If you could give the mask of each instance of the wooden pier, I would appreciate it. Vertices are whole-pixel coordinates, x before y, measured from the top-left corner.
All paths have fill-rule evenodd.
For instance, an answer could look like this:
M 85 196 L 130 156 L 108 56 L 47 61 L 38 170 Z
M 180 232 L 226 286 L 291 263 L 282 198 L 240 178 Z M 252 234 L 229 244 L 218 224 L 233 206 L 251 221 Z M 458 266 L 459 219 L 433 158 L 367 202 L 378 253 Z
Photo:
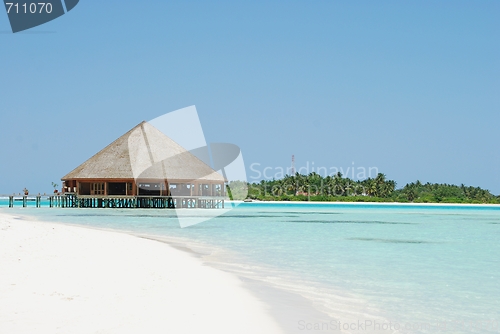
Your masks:
M 8 206 L 10 207 L 14 207 L 14 203 L 17 202 L 22 202 L 22 207 L 26 207 L 28 206 L 28 202 L 35 202 L 35 206 L 37 207 L 41 207 L 42 197 L 43 196 L 39 195 L 34 197 L 22 196 L 8 196 L 9 200 L 8 201 Z
M 214 209 L 223 209 L 225 198 L 214 196 L 94 196 L 70 194 L 67 193 L 62 195 L 43 196 L 47 199 L 49 208 L 121 208 L 126 209 L 141 208 L 164 209 L 195 208 Z M 22 207 L 28 207 L 28 202 L 35 202 L 35 207 L 42 208 L 42 195 L 32 197 L 24 196 L 9 196 L 8 206 L 11 208 L 15 206 L 15 202 L 22 202 Z

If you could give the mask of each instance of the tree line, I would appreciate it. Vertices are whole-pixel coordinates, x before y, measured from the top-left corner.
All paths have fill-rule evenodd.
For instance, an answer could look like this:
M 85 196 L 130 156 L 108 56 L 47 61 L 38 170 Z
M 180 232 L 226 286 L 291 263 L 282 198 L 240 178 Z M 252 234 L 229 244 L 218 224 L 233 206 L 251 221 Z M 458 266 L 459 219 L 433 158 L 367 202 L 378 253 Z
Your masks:
M 228 193 L 232 199 L 242 199 L 246 198 L 255 200 L 276 201 L 335 201 L 358 202 L 403 202 L 426 203 L 483 203 L 500 204 L 500 196 L 493 195 L 490 191 L 477 187 L 459 185 L 415 182 L 409 183 L 398 189 L 395 181 L 388 179 L 385 174 L 380 173 L 374 178 L 369 178 L 362 180 L 354 180 L 343 176 L 340 172 L 332 176 L 323 177 L 314 172 L 307 175 L 298 174 L 288 175 L 278 180 L 263 180 L 258 183 L 247 183 L 235 180 L 228 185 Z

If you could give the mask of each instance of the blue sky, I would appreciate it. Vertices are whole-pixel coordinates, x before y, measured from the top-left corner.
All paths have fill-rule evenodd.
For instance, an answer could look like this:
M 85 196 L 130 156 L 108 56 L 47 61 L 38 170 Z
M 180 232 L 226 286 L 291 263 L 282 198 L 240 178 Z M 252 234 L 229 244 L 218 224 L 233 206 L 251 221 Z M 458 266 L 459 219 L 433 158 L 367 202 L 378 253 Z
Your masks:
M 11 34 L 7 14 L 0 13 L 0 36 L 2 73 L 0 77 L 0 193 L 20 192 L 25 186 L 32 192 L 50 192 L 51 184 L 138 123 L 187 106 L 196 105 L 208 142 L 230 142 L 240 146 L 247 166 L 258 163 L 254 169 L 288 167 L 294 153 L 297 169 L 307 164 L 328 167 L 376 167 L 401 186 L 414 180 L 482 186 L 500 195 L 500 154 L 498 149 L 500 116 L 500 1 L 300 1 L 107 1 L 81 0 L 79 5 L 62 17 L 23 33 Z M 257 175 L 249 169 L 249 178 Z

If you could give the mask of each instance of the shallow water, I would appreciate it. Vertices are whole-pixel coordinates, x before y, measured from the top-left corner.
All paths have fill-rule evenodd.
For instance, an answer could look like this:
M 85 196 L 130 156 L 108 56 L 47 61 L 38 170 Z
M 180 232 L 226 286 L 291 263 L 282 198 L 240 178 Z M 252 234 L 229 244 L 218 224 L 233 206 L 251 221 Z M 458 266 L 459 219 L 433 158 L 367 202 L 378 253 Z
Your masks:
M 372 322 L 370 328 L 364 327 L 360 332 L 373 330 L 378 320 L 379 326 L 393 326 L 389 332 L 406 333 L 498 333 L 500 314 L 500 208 L 481 206 L 425 206 L 373 204 L 245 203 L 223 215 L 198 225 L 183 229 L 179 228 L 174 210 L 150 210 L 15 208 L 10 210 L 0 203 L 3 212 L 36 217 L 37 219 L 119 230 L 176 241 L 202 254 L 204 261 L 222 269 L 299 294 L 311 300 L 316 308 L 327 313 L 334 319 L 343 323 L 353 323 L 359 320 Z

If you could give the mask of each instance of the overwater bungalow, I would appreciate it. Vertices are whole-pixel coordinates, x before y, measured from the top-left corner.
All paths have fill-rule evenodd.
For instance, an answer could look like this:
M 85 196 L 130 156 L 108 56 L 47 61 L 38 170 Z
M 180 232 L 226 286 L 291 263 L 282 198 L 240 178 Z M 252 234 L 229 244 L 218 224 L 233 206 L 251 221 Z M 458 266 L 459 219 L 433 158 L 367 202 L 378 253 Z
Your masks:
M 223 207 L 225 194 L 225 178 L 201 160 L 178 144 L 147 122 L 142 122 L 66 175 L 61 179 L 63 183 L 63 193 L 67 206 L 74 207 L 162 208 L 178 208 L 182 207 L 205 208 L 212 208 Z

